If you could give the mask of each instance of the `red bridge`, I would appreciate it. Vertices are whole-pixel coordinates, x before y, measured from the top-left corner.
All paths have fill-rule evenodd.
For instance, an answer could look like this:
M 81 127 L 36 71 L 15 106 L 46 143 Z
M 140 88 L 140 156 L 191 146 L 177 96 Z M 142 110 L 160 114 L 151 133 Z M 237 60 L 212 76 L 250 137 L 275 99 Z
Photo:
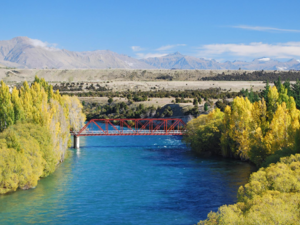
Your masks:
M 74 148 L 79 148 L 79 136 L 115 136 L 138 135 L 183 135 L 185 132 L 186 125 L 181 119 L 175 118 L 148 118 L 146 119 L 93 119 L 88 122 L 79 132 L 72 132 L 72 135 L 74 135 Z

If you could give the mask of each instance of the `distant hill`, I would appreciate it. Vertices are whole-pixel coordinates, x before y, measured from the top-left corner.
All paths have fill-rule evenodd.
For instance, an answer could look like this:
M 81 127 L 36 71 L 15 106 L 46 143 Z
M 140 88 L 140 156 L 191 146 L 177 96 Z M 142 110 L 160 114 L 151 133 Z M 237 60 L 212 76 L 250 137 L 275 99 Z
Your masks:
M 70 51 L 47 46 L 44 42 L 26 37 L 17 37 L 9 40 L 0 41 L 0 67 L 8 67 L 27 68 L 31 69 L 35 68 L 39 69 L 43 68 L 70 69 L 104 69 L 111 68 L 134 69 L 206 69 L 217 70 L 221 69 L 236 70 L 240 69 L 245 70 L 288 70 L 292 69 L 296 70 L 300 70 L 300 60 L 292 59 L 286 62 L 282 62 L 265 57 L 253 60 L 252 62 L 238 61 L 220 63 L 213 59 L 211 60 L 184 55 L 183 55 L 178 52 L 161 57 L 149 58 L 140 60 L 124 55 L 119 54 L 108 50 L 103 50 L 80 52 Z
M 238 61 L 219 63 L 213 59 L 211 60 L 206 60 L 206 59 L 183 55 L 178 52 L 161 57 L 149 58 L 140 60 L 158 68 L 165 69 L 215 69 L 213 70 L 220 69 L 224 69 L 237 70 L 241 68 L 243 70 L 281 70 L 300 69 L 300 60 L 291 59 L 290 61 L 286 62 L 282 62 L 265 57 L 253 60 L 252 62 Z
M 0 64 L 3 64 L 7 66 L 23 68 L 56 68 L 61 69 L 84 68 L 100 68 L 98 69 L 115 68 L 140 69 L 148 69 L 155 68 L 146 63 L 125 55 L 121 55 L 108 50 L 104 50 L 81 52 L 76 52 L 48 47 L 42 42 L 38 40 L 34 40 L 27 37 L 18 37 L 5 41 L 0 41 Z
M 161 69 L 170 69 L 174 68 L 175 69 L 222 69 L 221 64 L 217 62 L 214 60 L 207 60 L 190 56 L 186 56 L 179 53 L 180 52 L 176 52 L 172 54 L 171 54 L 161 57 L 149 58 L 140 60 L 148 64 Z

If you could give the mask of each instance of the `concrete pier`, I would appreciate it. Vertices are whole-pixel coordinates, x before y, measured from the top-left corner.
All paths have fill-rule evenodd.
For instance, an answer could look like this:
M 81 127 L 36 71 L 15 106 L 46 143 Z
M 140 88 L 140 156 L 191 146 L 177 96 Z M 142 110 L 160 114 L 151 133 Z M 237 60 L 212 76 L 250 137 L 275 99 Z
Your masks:
M 80 147 L 80 137 L 79 136 L 75 136 L 74 134 L 74 139 L 73 144 L 74 142 L 74 148 L 79 149 Z

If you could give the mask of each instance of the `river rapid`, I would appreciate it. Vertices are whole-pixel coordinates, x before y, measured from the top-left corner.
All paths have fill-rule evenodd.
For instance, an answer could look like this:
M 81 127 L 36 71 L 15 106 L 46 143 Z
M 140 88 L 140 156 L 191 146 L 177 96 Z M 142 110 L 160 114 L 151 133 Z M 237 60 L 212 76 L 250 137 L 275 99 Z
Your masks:
M 216 211 L 220 205 L 236 203 L 236 194 L 239 186 L 246 183 L 250 174 L 255 168 L 248 163 L 220 158 L 201 158 L 192 153 L 181 141 L 181 137 L 171 136 L 110 136 L 106 137 L 80 137 L 81 145 L 80 150 L 70 149 L 70 156 L 57 168 L 56 172 L 44 179 L 40 180 L 36 189 L 22 190 L 0 197 L 0 224 L 86 224 L 115 225 L 120 224 L 129 225 L 183 225 L 194 224 L 201 220 L 205 219 L 210 211 Z

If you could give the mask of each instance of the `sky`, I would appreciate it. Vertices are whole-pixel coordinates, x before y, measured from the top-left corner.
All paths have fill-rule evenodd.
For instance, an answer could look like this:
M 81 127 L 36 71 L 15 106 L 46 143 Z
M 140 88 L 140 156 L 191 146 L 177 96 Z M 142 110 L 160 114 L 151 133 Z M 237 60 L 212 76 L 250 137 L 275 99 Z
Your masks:
M 240 1 L 230 0 L 213 0 L 209 1 L 195 0 L 105 0 L 87 0 L 83 1 L 69 0 L 34 1 L 30 0 L 10 0 L 1 2 L 0 25 L 0 40 L 8 40 L 18 36 L 24 36 L 42 41 L 46 46 L 75 51 L 109 50 L 136 58 L 157 57 L 176 52 L 187 55 L 220 61 L 233 60 L 244 60 L 249 61 L 255 58 L 268 57 L 284 61 L 292 58 L 300 59 L 300 33 L 299 12 L 300 0 L 273 1 L 265 0 Z

